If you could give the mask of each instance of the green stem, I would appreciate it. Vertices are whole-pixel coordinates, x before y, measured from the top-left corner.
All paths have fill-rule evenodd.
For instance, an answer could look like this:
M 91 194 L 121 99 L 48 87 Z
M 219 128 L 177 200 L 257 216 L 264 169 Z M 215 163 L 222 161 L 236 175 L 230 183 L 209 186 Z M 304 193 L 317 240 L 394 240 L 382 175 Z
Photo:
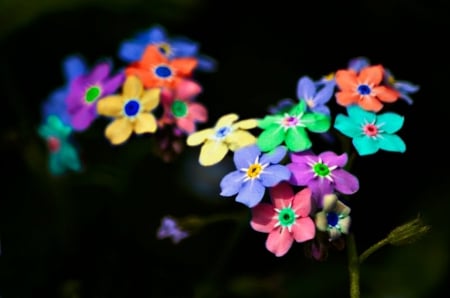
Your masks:
M 359 258 L 359 263 L 361 264 L 372 254 L 376 251 L 384 246 L 389 243 L 388 240 L 388 238 L 385 238 L 370 247 L 361 254 Z
M 357 251 L 355 239 L 353 234 L 349 234 L 347 239 L 348 265 L 350 285 L 350 298 L 360 298 L 360 270 L 359 265 L 360 265 Z

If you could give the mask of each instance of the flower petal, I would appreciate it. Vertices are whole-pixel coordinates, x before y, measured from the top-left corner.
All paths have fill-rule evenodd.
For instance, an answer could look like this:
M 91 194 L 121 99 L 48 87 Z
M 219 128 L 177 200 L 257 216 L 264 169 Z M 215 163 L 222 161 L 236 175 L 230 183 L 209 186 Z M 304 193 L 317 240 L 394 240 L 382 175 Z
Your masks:
M 373 88 L 373 91 L 378 99 L 384 102 L 388 102 L 391 103 L 397 101 L 400 96 L 400 93 L 397 91 L 391 88 L 384 86 L 378 86 Z
M 334 185 L 336 190 L 343 194 L 347 194 L 348 195 L 353 194 L 359 190 L 359 180 L 353 175 L 346 171 L 342 169 L 334 169 L 332 176 L 333 174 Z
M 272 231 L 274 227 L 278 220 L 275 216 L 275 212 L 273 206 L 270 204 L 265 203 L 261 203 L 251 209 L 252 217 L 250 224 L 253 229 L 259 232 L 268 233 Z
M 101 99 L 97 102 L 97 113 L 104 116 L 113 117 L 118 117 L 123 115 L 123 109 L 124 101 L 122 96 L 118 95 L 110 95 L 112 96 L 108 96 Z
M 225 157 L 229 150 L 227 146 L 224 143 L 215 141 L 216 140 L 209 140 L 204 143 L 204 144 L 201 149 L 199 159 L 199 163 L 203 166 L 210 166 L 219 163 Z
M 333 166 L 344 167 L 348 161 L 348 157 L 347 153 L 342 153 L 344 154 L 338 155 L 331 151 L 326 151 L 319 154 L 319 156 L 323 162 L 329 166 Z
M 379 140 L 379 148 L 388 151 L 396 152 L 400 152 L 402 153 L 406 151 L 406 145 L 402 139 L 399 136 L 395 135 L 383 134 L 381 138 Z
M 157 123 L 155 118 L 153 114 L 149 113 L 142 113 L 137 116 L 137 117 L 134 124 L 134 130 L 137 134 L 148 133 L 154 133 L 157 129 Z
M 83 131 L 89 127 L 91 123 L 95 120 L 97 114 L 95 106 L 85 106 L 81 108 L 77 110 L 77 112 L 71 115 L 71 122 L 73 129 L 79 131 Z
M 206 122 L 208 118 L 208 112 L 206 108 L 202 104 L 196 103 L 195 102 L 188 105 L 188 117 L 192 119 L 197 122 Z
M 251 145 L 256 143 L 256 138 L 250 133 L 244 130 L 235 130 L 227 135 L 225 139 L 225 142 L 229 145 L 229 149 L 233 151 L 246 146 Z
M 190 100 L 195 97 L 202 92 L 202 87 L 197 83 L 191 80 L 185 79 L 186 80 L 181 80 L 177 87 L 175 92 L 176 92 L 175 98 L 181 99 L 184 100 Z
M 221 190 L 220 195 L 223 196 L 227 197 L 232 196 L 238 193 L 241 188 L 243 182 L 246 177 L 245 173 L 239 170 L 238 170 L 230 173 L 229 173 L 223 177 L 220 183 Z
M 316 133 L 320 133 L 325 132 L 329 130 L 331 124 L 331 120 L 329 116 L 323 114 L 317 113 L 307 113 L 302 117 L 301 121 L 305 124 L 308 129 L 309 130 Z
M 266 152 L 273 150 L 275 148 L 281 144 L 282 144 L 285 138 L 285 133 L 282 127 L 279 125 L 274 124 L 262 132 L 258 137 L 256 142 L 261 151 Z
M 379 149 L 379 146 L 377 141 L 369 137 L 365 136 L 360 136 L 362 137 L 357 137 L 353 138 L 352 142 L 355 147 L 360 156 L 368 155 L 376 153 Z
M 120 73 L 108 79 L 102 84 L 102 97 L 113 93 L 124 83 L 125 78 L 124 74 Z
M 256 119 L 245 119 L 247 120 L 242 120 L 234 124 L 234 127 L 237 128 L 247 130 L 255 128 L 258 124 Z
M 306 217 L 302 218 L 298 218 L 292 227 L 292 231 L 295 241 L 300 243 L 303 242 L 313 239 L 315 236 L 316 228 L 313 220 L 309 217 Z
M 348 137 L 352 138 L 358 136 L 360 136 L 362 132 L 360 126 L 356 123 L 350 118 L 342 114 L 338 114 L 336 117 L 334 127 L 343 134 Z
M 243 183 L 241 188 L 235 200 L 238 202 L 243 204 L 250 208 L 254 207 L 255 206 L 260 202 L 264 195 L 265 191 L 265 187 L 261 184 L 259 180 L 255 179 L 252 179 L 247 181 Z
M 286 254 L 292 246 L 294 239 L 290 232 L 289 232 L 287 228 L 280 228 L 273 230 L 270 232 L 266 241 L 266 247 L 269 251 L 273 253 L 278 257 L 280 257 Z
M 307 76 L 302 76 L 298 82 L 297 87 L 297 95 L 298 99 L 305 100 L 312 99 L 314 96 L 316 92 L 316 88 L 314 83 L 312 79 Z
M 352 91 L 356 90 L 357 84 L 357 75 L 355 71 L 351 70 L 339 70 L 336 72 L 335 79 L 336 83 L 340 90 L 347 91 Z
M 308 149 L 311 148 L 312 144 L 305 129 L 301 127 L 296 127 L 298 128 L 294 128 L 288 129 L 288 130 L 286 134 L 285 141 L 286 145 L 289 150 L 294 152 L 303 151 Z
M 242 147 L 235 151 L 233 158 L 235 166 L 239 170 L 243 168 L 247 168 L 254 163 L 256 159 L 261 153 L 261 152 L 257 146 L 253 144 L 248 146 Z
M 352 91 L 340 91 L 335 94 L 336 99 L 338 104 L 342 106 L 347 106 L 351 105 L 356 104 L 359 102 L 360 95 L 357 94 Z
M 239 119 L 239 117 L 237 114 L 231 113 L 232 114 L 227 114 L 220 117 L 216 123 L 215 128 L 220 128 L 225 126 L 229 126 Z
M 109 139 L 112 144 L 117 145 L 124 143 L 131 135 L 133 130 L 132 131 L 132 126 L 130 122 L 127 118 L 120 118 L 115 120 L 107 126 L 105 132 L 105 136 Z
M 285 180 L 289 180 L 291 173 L 289 169 L 286 166 L 282 165 L 273 165 L 266 167 L 260 175 L 259 179 L 260 179 L 261 183 L 266 187 L 272 187 L 279 183 L 280 182 Z
M 162 54 L 159 50 L 159 47 L 155 45 L 148 45 L 145 49 L 141 59 L 139 63 L 141 68 L 146 69 L 151 69 L 151 65 L 152 66 L 160 64 L 167 64 L 168 62 L 168 58 Z
M 261 164 L 272 163 L 270 164 L 275 164 L 281 162 L 286 155 L 287 151 L 287 148 L 284 146 L 278 146 L 273 150 L 262 155 L 260 161 Z
M 296 193 L 293 199 L 292 207 L 295 211 L 298 216 L 302 217 L 308 217 L 311 210 L 311 190 L 308 188 L 303 188 L 302 190 Z
M 153 110 L 153 109 L 157 107 L 160 101 L 161 89 L 159 88 L 146 89 L 142 96 L 140 100 L 141 105 L 142 103 L 143 111 L 144 111 L 148 112 Z
M 348 234 L 350 227 L 351 221 L 351 217 L 347 216 L 338 221 L 341 228 L 341 232 L 345 234 Z
M 358 126 L 364 123 L 374 123 L 376 119 L 376 114 L 372 112 L 368 111 L 367 111 L 356 105 L 351 106 L 347 107 L 347 112 L 350 118 L 352 118 Z
M 380 115 L 378 115 L 376 123 L 378 127 L 387 133 L 391 134 L 397 132 L 403 125 L 404 121 L 404 117 L 392 112 L 388 112 Z
M 314 173 L 310 166 L 304 163 L 291 163 L 286 165 L 291 172 L 290 183 L 297 186 L 304 186 L 308 185 L 311 180 L 314 179 Z
M 141 81 L 138 77 L 134 76 L 128 76 L 123 86 L 123 91 L 122 95 L 126 98 L 129 99 L 140 98 L 142 94 L 143 90 L 143 86 Z
M 188 146 L 195 146 L 199 145 L 203 143 L 215 133 L 214 129 L 210 128 L 202 130 L 193 133 L 188 136 L 186 141 Z
M 364 109 L 364 110 L 376 112 L 380 111 L 383 107 L 383 105 L 376 97 L 372 96 L 364 96 L 359 102 L 360 107 Z
M 282 209 L 288 206 L 291 202 L 294 197 L 294 193 L 292 188 L 289 183 L 285 182 L 282 182 L 271 188 L 270 189 L 270 196 L 275 208 L 280 209 Z
M 321 211 L 315 214 L 315 222 L 316 226 L 319 231 L 326 231 L 328 226 L 327 216 L 325 211 Z
M 368 66 L 362 69 L 361 70 L 358 76 L 358 81 L 363 84 L 372 85 L 379 85 L 383 78 L 384 70 L 383 66 L 379 65 L 374 65 L 372 66 Z
M 191 74 L 198 64 L 198 60 L 195 58 L 176 58 L 171 60 L 170 65 L 170 66 L 174 67 L 178 76 L 186 77 L 187 76 L 191 75 Z
M 323 211 L 325 212 L 329 212 L 334 210 L 338 202 L 338 199 L 336 194 L 332 193 L 331 194 L 327 194 L 323 196 L 323 201 L 322 199 L 323 205 Z

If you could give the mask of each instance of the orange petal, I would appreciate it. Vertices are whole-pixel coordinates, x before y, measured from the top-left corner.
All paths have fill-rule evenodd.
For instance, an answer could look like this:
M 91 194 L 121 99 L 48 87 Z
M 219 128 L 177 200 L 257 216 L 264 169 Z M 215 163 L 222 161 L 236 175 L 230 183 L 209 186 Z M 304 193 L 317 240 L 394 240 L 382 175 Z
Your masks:
M 337 92 L 335 96 L 338 104 L 343 106 L 347 106 L 353 104 L 358 103 L 360 97 L 361 96 L 353 92 L 339 91 L 341 92 Z
M 176 58 L 178 59 L 174 59 L 170 62 L 170 66 L 174 68 L 176 71 L 177 75 L 182 76 L 182 77 L 189 76 L 197 65 L 198 63 L 197 59 L 193 58 Z
M 355 71 L 351 70 L 338 70 L 335 77 L 336 83 L 340 89 L 345 91 L 350 90 L 355 90 L 358 84 L 357 83 L 357 76 Z
M 389 88 L 385 86 L 378 86 L 372 89 L 376 97 L 380 100 L 384 102 L 394 102 L 399 98 L 400 94 L 395 90 L 391 88 Z
M 383 78 L 384 69 L 383 66 L 379 65 L 374 65 L 376 66 L 369 66 L 362 69 L 359 74 L 358 79 L 360 83 L 375 86 L 379 85 Z
M 360 107 L 364 109 L 364 110 L 376 112 L 380 111 L 382 109 L 383 105 L 376 97 L 370 96 L 364 96 L 360 101 L 359 103 Z
M 133 75 L 138 77 L 142 82 L 145 88 L 161 87 L 160 86 L 159 79 L 157 79 L 151 71 L 139 68 L 133 67 L 129 67 L 125 69 L 125 72 L 126 76 L 131 76 Z
M 145 51 L 140 62 L 139 63 L 142 67 L 147 69 L 151 69 L 151 66 L 163 63 L 167 64 L 169 62 L 168 61 L 167 57 L 162 54 L 159 50 L 158 46 L 154 45 L 149 45 L 145 50 Z

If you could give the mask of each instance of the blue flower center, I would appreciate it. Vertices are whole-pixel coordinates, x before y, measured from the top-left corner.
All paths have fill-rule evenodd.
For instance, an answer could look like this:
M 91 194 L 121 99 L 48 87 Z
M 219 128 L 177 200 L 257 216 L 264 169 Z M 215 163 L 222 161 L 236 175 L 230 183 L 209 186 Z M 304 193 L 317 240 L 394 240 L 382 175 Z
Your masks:
M 156 67 L 155 72 L 156 75 L 161 78 L 167 78 L 171 76 L 172 75 L 172 71 L 168 66 L 164 65 L 159 65 L 161 66 Z
M 215 134 L 216 138 L 221 139 L 223 138 L 230 133 L 231 129 L 231 128 L 227 126 L 223 126 L 225 127 L 222 127 L 218 129 L 217 129 Z
M 362 84 L 358 86 L 357 90 L 359 94 L 363 95 L 367 95 L 371 93 L 371 89 L 368 85 L 364 84 Z
M 137 100 L 131 99 L 125 104 L 124 109 L 126 116 L 131 117 L 136 116 L 138 113 L 140 109 L 140 104 Z
M 339 215 L 337 213 L 333 212 L 328 212 L 326 218 L 327 216 L 327 222 L 329 226 L 334 227 L 338 224 L 339 219 Z

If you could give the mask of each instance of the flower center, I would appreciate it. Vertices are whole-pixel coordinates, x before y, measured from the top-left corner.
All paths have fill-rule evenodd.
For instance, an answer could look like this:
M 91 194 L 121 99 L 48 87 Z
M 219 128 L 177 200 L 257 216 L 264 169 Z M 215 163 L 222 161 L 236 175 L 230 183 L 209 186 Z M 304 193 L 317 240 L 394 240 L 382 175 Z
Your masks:
M 183 117 L 187 115 L 188 108 L 186 103 L 180 100 L 176 100 L 172 103 L 171 107 L 171 111 L 174 116 L 178 118 L 179 118 Z
M 247 170 L 247 176 L 250 178 L 257 178 L 261 172 L 262 170 L 262 166 L 259 164 L 252 164 Z
M 292 225 L 295 221 L 296 219 L 296 215 L 293 209 L 289 207 L 287 207 L 285 208 L 280 210 L 278 215 L 278 219 L 280 223 L 280 225 L 284 227 Z
M 309 108 L 314 108 L 315 104 L 314 100 L 310 99 L 306 100 L 306 103 Z
M 379 131 L 377 126 L 373 124 L 367 124 L 363 126 L 363 131 L 365 135 L 370 136 L 372 137 L 377 136 Z
M 47 145 L 49 149 L 49 151 L 53 153 L 59 151 L 61 144 L 59 139 L 55 137 L 52 136 L 47 139 Z
M 324 79 L 324 80 L 329 81 L 333 80 L 334 78 L 334 74 L 332 71 L 331 73 L 325 76 Z
M 366 84 L 362 84 L 358 86 L 357 90 L 360 95 L 367 95 L 371 93 L 371 88 Z
M 102 89 L 98 86 L 92 86 L 88 88 L 85 93 L 85 100 L 87 103 L 91 103 L 95 101 L 100 97 Z
M 215 137 L 218 139 L 222 139 L 228 135 L 231 131 L 231 128 L 228 126 L 223 126 L 225 127 L 218 128 L 215 133 Z
M 333 212 L 328 212 L 326 216 L 327 218 L 327 222 L 330 227 L 336 227 L 338 223 L 339 219 L 339 215 L 337 213 Z
M 171 68 L 166 65 L 160 65 L 156 67 L 154 72 L 159 78 L 163 78 L 164 79 L 168 78 L 172 75 L 172 71 Z
M 137 115 L 140 109 L 140 105 L 139 101 L 135 100 L 136 99 L 131 99 L 125 104 L 124 109 L 125 114 L 129 117 L 133 117 Z
M 330 173 L 330 168 L 326 165 L 323 163 L 319 162 L 313 165 L 313 170 L 315 174 L 319 176 L 324 177 L 328 176 Z
M 388 84 L 393 85 L 394 85 L 396 81 L 394 77 L 391 75 L 387 77 L 389 78 L 387 79 L 388 83 Z
M 160 53 L 166 56 L 169 56 L 171 52 L 171 46 L 167 43 L 161 43 L 158 45 L 158 49 Z
M 297 126 L 299 122 L 299 120 L 298 118 L 294 116 L 289 116 L 289 115 L 285 117 L 282 122 L 282 125 L 286 127 L 290 127 Z

